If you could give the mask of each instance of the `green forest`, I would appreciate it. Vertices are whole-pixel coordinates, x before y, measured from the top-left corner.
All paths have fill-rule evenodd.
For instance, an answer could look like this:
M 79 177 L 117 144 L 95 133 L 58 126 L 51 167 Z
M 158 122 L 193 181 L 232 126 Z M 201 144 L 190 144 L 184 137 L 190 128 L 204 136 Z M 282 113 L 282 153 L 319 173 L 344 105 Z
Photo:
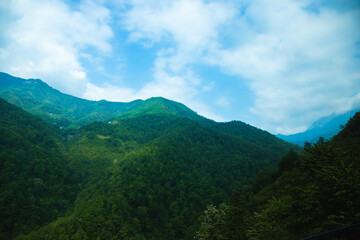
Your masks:
M 327 141 L 321 138 L 314 144 L 306 143 L 303 148 L 283 141 L 266 132 L 239 121 L 220 123 L 201 117 L 183 105 L 163 98 L 156 98 L 128 103 L 93 102 L 62 94 L 39 80 L 28 81 L 4 75 L 0 93 L 6 100 L 0 99 L 1 116 L 0 121 L 0 239 L 200 239 L 299 239 L 360 222 L 360 113 L 356 114 L 336 136 Z M 346 237 L 338 236 L 329 239 L 354 239 L 350 232 Z
M 2 188 L 1 192 L 2 220 L 2 239 L 9 239 L 15 237 L 19 239 L 97 239 L 188 239 L 192 238 L 199 225 L 199 217 L 207 205 L 220 203 L 229 198 L 235 188 L 253 178 L 259 170 L 276 164 L 278 158 L 293 146 L 285 143 L 279 145 L 280 151 L 256 144 L 255 140 L 250 141 L 202 126 L 192 120 L 172 115 L 145 114 L 137 117 L 121 119 L 109 122 L 94 122 L 77 129 L 61 129 L 1 100 L 2 117 L 1 122 L 1 164 Z M 264 133 L 259 130 L 259 136 Z
M 329 141 L 320 138 L 316 144 L 305 144 L 304 149 L 301 153 L 291 151 L 280 159 L 277 168 L 271 168 L 261 171 L 254 179 L 238 187 L 229 201 L 216 205 L 209 205 L 201 217 L 202 221 L 200 229 L 196 234 L 196 239 L 298 239 L 350 225 L 360 223 L 360 112 L 358 112 L 346 125 L 339 134 Z M 358 239 L 360 231 L 360 225 L 355 229 L 326 235 L 315 239 Z

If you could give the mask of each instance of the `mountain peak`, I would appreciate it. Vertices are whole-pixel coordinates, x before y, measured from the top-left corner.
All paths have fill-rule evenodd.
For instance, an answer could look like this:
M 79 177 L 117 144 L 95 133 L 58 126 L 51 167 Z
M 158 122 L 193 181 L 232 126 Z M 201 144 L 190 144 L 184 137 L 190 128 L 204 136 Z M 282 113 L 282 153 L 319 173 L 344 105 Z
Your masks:
M 146 100 L 136 100 L 128 103 L 122 102 L 110 102 L 105 100 L 97 101 L 92 101 L 79 98 L 66 94 L 60 92 L 39 79 L 27 79 L 17 78 L 5 73 L 0 73 L 0 96 L 11 103 L 16 105 L 34 114 L 39 116 L 52 123 L 65 127 L 78 127 L 94 121 L 105 121 L 120 118 L 126 118 L 138 116 L 144 114 L 169 114 L 194 120 L 196 119 L 200 120 L 205 118 L 200 116 L 195 112 L 182 104 L 162 97 L 153 97 Z
M 297 144 L 302 145 L 306 142 L 314 143 L 321 137 L 327 139 L 331 138 L 338 133 L 341 129 L 340 127 L 346 123 L 351 117 L 353 117 L 356 112 L 360 110 L 360 109 L 356 109 L 339 115 L 332 114 L 328 116 L 323 117 L 319 119 L 312 124 L 309 129 L 304 132 L 299 133 L 290 135 L 283 135 L 279 134 L 277 137 L 290 142 Z
M 241 122 L 219 123 L 201 116 L 183 104 L 163 97 L 154 97 L 144 100 L 137 100 L 126 103 L 122 102 L 96 101 L 91 101 L 64 94 L 57 90 L 52 88 L 46 84 L 34 84 L 21 84 L 14 86 L 2 83 L 7 82 L 19 82 L 23 83 L 27 81 L 33 82 L 44 83 L 40 80 L 27 80 L 10 76 L 6 74 L 0 74 L 0 96 L 9 102 L 60 127 L 77 128 L 93 122 L 107 122 L 127 118 L 133 118 L 145 115 L 152 115 L 171 116 L 179 118 L 185 118 L 204 126 L 226 134 L 245 139 L 254 143 L 262 143 L 267 142 L 264 147 L 272 145 L 272 143 L 286 146 L 288 144 L 266 132 Z

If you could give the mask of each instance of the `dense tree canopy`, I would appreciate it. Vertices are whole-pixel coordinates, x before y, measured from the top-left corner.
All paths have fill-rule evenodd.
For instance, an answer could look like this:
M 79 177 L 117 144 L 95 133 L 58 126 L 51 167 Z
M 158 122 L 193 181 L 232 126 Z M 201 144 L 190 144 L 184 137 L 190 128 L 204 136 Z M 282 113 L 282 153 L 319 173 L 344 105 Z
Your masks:
M 10 239 L 20 232 L 26 233 L 37 227 L 56 219 L 56 218 L 65 214 L 65 210 L 70 207 L 78 189 L 77 185 L 78 179 L 76 175 L 66 164 L 66 159 L 63 154 L 62 135 L 55 127 L 51 126 L 39 119 L 11 105 L 0 99 L 0 107 L 1 111 L 0 126 L 0 239 Z
M 104 122 L 94 122 L 76 130 L 66 130 L 47 123 L 9 104 L 2 100 L 1 132 L 1 190 L 0 195 L 2 220 L 1 237 L 7 239 L 14 237 L 18 239 L 192 239 L 199 226 L 198 218 L 207 205 L 220 203 L 229 198 L 235 188 L 253 178 L 259 170 L 276 165 L 277 158 L 292 145 L 280 145 L 281 150 L 268 148 L 253 141 L 247 141 L 245 137 L 238 137 L 203 126 L 189 119 L 172 115 L 148 113 L 133 117 Z
M 0 210 L 1 218 L 0 239 L 194 239 L 266 239 L 297 239 L 344 226 L 360 222 L 360 157 L 360 113 L 356 114 L 338 135 L 329 141 L 321 139 L 315 144 L 306 144 L 302 153 L 281 141 L 270 141 L 274 136 L 240 122 L 220 123 L 195 121 L 156 110 L 110 121 L 90 123 L 78 129 L 61 129 L 27 113 L 0 99 L 1 116 L 0 121 Z
M 254 181 L 239 187 L 231 202 L 215 207 L 211 204 L 203 214 L 201 226 L 197 234 L 197 239 L 298 239 L 319 233 L 360 222 L 360 171 L 360 111 L 348 123 L 344 129 L 330 141 L 325 141 L 321 139 L 314 145 L 307 145 L 304 152 L 299 155 L 291 151 L 280 160 L 278 169 L 270 169 L 259 174 Z M 336 239 L 356 239 L 360 231 L 358 228 L 356 235 L 336 236 Z

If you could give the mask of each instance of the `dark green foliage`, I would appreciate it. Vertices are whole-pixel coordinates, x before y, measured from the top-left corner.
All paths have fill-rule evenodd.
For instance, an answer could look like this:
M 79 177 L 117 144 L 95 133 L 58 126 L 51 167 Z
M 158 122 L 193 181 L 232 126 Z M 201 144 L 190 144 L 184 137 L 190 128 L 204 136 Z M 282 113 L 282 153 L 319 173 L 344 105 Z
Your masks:
M 205 128 L 187 119 L 181 119 L 171 116 L 145 115 L 140 117 L 115 121 L 111 123 L 93 123 L 82 128 L 69 142 L 69 153 L 72 158 L 71 167 L 77 171 L 84 171 L 81 175 L 84 189 L 78 196 L 74 206 L 74 211 L 43 228 L 19 239 L 49 239 L 56 237 L 60 239 L 78 239 L 74 237 L 94 239 L 104 236 L 115 239 L 192 239 L 198 224 L 198 217 L 208 204 L 217 204 L 229 197 L 235 187 L 253 177 L 259 170 L 275 163 L 275 153 L 235 137 Z M 60 230 L 66 226 L 66 231 Z
M 69 207 L 76 194 L 77 189 L 76 185 L 77 179 L 70 169 L 66 166 L 65 160 L 62 154 L 62 136 L 55 128 L 19 109 L 0 99 L 0 107 L 1 111 L 0 122 L 0 226 L 0 239 L 10 239 L 20 233 L 26 233 L 37 227 L 49 222 L 64 214 L 66 209 Z
M 30 187 L 16 177 L 32 179 L 32 192 L 24 197 L 32 199 L 32 195 L 40 196 L 35 208 L 29 210 L 21 208 L 28 203 L 13 205 L 24 213 L 39 218 L 37 212 L 45 217 L 40 220 L 24 217 L 19 219 L 10 214 L 3 218 L 12 229 L 10 234 L 18 239 L 192 239 L 200 223 L 198 219 L 208 204 L 218 204 L 229 198 L 236 187 L 251 179 L 262 169 L 276 165 L 278 159 L 293 146 L 282 141 L 268 133 L 240 122 L 224 123 L 217 123 L 202 117 L 181 104 L 161 98 L 152 98 L 148 100 L 125 103 L 96 102 L 84 100 L 60 93 L 39 80 L 28 80 L 18 79 L 2 74 L 0 78 L 1 88 L 0 94 L 10 101 L 47 120 L 60 126 L 76 127 L 73 129 L 60 129 L 50 125 L 21 111 L 18 115 L 6 115 L 7 123 L 0 126 L 5 137 L 0 140 L 6 150 L 1 153 L 4 158 L 13 163 L 12 167 L 5 175 L 4 188 L 12 189 L 11 185 L 15 184 L 19 193 Z M 25 170 L 14 173 L 14 184 L 9 180 L 12 176 L 6 175 L 16 170 L 15 163 L 24 166 Z M 25 153 L 18 158 L 14 149 L 20 145 L 28 146 Z M 28 166 L 39 165 L 36 161 L 42 162 L 35 172 L 26 170 Z M 19 129 L 7 133 L 9 122 Z M 2 210 L 6 213 L 9 203 L 4 201 Z M 33 127 L 32 131 L 21 132 L 28 125 Z M 24 118 L 22 113 L 30 118 L 26 122 L 17 121 Z M 23 200 L 22 196 L 15 196 L 19 201 Z M 4 190 L 3 194 L 15 194 Z M 44 157 L 36 152 L 38 150 L 43 153 Z M 262 181 L 268 182 L 266 176 Z M 237 218 L 234 214 L 230 219 Z M 229 228 L 235 228 L 230 223 Z M 16 161 L 23 158 L 27 160 Z
M 230 121 L 232 122 L 219 123 L 213 122 L 209 122 L 202 124 L 211 128 L 221 132 L 245 139 L 245 140 L 262 147 L 281 153 L 280 157 L 285 154 L 288 149 L 291 148 L 299 152 L 301 151 L 301 148 L 296 145 L 292 145 L 278 138 L 267 132 L 240 121 Z
M 281 173 L 285 171 L 290 170 L 297 166 L 299 163 L 299 157 L 295 151 L 291 150 L 283 157 L 282 157 L 278 164 L 279 169 L 279 173 Z
M 236 186 L 254 177 L 259 170 L 275 164 L 279 153 L 240 138 L 203 127 L 191 120 L 166 114 L 157 115 L 149 114 L 108 122 L 95 122 L 76 130 L 62 130 L 26 113 L 1 100 L 1 164 L 1 239 L 10 239 L 15 236 L 19 239 L 191 239 L 199 225 L 198 218 L 207 205 L 213 203 L 218 204 L 228 198 Z
M 204 219 L 197 235 L 197 239 L 298 239 L 322 232 L 360 222 L 360 169 L 360 136 L 359 132 L 360 126 L 360 113 L 357 113 L 348 123 L 342 131 L 330 141 L 319 140 L 315 145 L 308 144 L 304 152 L 299 155 L 291 150 L 279 163 L 278 171 L 270 170 L 258 175 L 252 183 L 241 186 L 224 212 L 222 207 L 216 208 L 210 207 L 215 214 L 215 220 L 210 221 L 206 220 L 208 213 L 204 213 Z M 216 227 L 217 237 L 206 235 Z M 220 225 L 216 225 L 220 220 L 224 222 Z

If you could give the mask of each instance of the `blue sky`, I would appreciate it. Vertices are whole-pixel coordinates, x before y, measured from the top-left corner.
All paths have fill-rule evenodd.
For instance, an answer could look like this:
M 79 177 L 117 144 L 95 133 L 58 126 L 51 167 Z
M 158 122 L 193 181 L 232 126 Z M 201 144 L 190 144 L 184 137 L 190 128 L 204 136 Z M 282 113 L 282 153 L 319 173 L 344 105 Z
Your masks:
M 39 78 L 63 92 L 91 100 L 129 101 L 160 96 L 183 103 L 204 116 L 219 121 L 240 120 L 274 133 L 290 134 L 306 130 L 312 122 L 324 116 L 342 113 L 360 107 L 360 1 L 354 0 L 220 0 L 96 0 L 90 1 L 52 0 L 11 0 L 0 2 L 0 71 L 24 78 Z

